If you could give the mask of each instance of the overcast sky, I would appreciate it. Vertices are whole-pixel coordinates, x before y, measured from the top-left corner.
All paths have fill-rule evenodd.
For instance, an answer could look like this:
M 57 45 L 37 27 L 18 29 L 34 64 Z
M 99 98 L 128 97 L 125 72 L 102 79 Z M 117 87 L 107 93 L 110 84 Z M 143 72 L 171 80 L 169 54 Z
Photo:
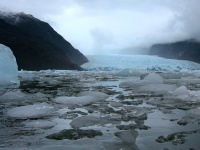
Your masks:
M 4 11 L 23 12 L 30 14 L 42 20 L 47 22 L 60 34 L 75 47 L 85 54 L 97 54 L 120 53 L 124 50 L 124 53 L 127 49 L 136 53 L 135 49 L 139 47 L 143 48 L 148 47 L 155 43 L 163 43 L 195 38 L 200 39 L 200 0 L 0 0 L 0 9 Z

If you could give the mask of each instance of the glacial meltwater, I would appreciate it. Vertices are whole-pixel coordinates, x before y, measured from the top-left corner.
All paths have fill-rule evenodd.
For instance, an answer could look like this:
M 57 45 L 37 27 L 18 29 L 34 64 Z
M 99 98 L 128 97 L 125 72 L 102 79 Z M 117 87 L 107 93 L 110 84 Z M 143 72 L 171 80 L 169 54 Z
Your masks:
M 155 56 L 135 55 L 131 56 L 119 55 L 107 55 L 103 56 L 87 56 L 90 62 L 82 65 L 84 71 L 56 70 L 30 71 L 19 71 L 20 86 L 18 88 L 4 87 L 0 92 L 0 150 L 26 150 L 30 149 L 35 150 L 107 150 L 191 150 L 198 150 L 200 146 L 200 64 L 187 61 L 166 59 Z

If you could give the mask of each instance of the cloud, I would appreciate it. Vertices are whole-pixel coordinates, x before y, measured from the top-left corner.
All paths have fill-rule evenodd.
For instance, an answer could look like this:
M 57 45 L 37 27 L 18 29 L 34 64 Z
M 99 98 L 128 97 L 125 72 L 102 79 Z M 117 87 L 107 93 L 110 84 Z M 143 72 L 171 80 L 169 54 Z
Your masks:
M 44 0 L 40 1 L 30 0 L 0 0 L 0 6 L 1 10 L 8 10 L 16 12 L 24 11 L 25 13 L 29 13 L 42 20 L 46 21 L 53 26 L 54 29 L 59 33 L 75 47 L 85 54 L 91 54 L 114 53 L 123 51 L 123 49 L 135 52 L 135 49 L 140 47 L 145 49 L 155 43 L 160 43 L 171 42 L 193 38 L 200 39 L 200 19 L 199 0 L 147 0 L 143 1 L 139 0 L 108 0 L 104 1 L 100 0 Z
M 113 40 L 113 36 L 112 32 L 109 31 L 111 30 L 104 30 L 101 28 L 94 28 L 96 29 L 92 29 L 91 32 L 90 31 L 93 41 L 93 46 L 92 48 L 96 50 L 95 52 L 94 50 L 93 54 L 96 54 L 96 51 L 98 55 L 99 53 L 102 54 L 108 54 L 110 49 L 112 48 Z

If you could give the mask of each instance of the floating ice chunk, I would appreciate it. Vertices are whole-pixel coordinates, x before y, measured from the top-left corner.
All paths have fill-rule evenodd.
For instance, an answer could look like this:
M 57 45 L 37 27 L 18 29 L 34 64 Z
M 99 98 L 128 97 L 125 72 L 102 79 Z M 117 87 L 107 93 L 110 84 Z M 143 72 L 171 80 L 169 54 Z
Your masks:
M 200 118 L 200 107 L 197 107 L 199 108 L 188 110 L 187 112 L 193 116 L 194 115 L 196 115 L 194 116 Z
M 143 82 L 140 83 L 136 82 L 124 82 L 120 83 L 119 87 L 122 88 L 127 88 L 127 87 L 132 89 L 134 93 L 138 93 L 153 92 L 157 94 L 166 94 L 171 91 L 174 91 L 177 87 L 176 85 L 162 84 Z
M 110 105 L 113 107 L 122 107 L 123 105 L 123 104 L 119 102 L 113 102 L 115 101 L 111 102 L 110 101 Z
M 169 72 L 165 73 L 161 73 L 160 76 L 164 79 L 181 79 L 181 74 L 179 73 L 172 72 Z
M 127 115 L 132 118 L 137 118 L 142 120 L 146 120 L 147 118 L 147 113 L 150 113 L 152 111 L 149 109 L 145 108 L 141 108 L 133 106 L 126 106 L 124 107 L 127 112 L 130 112 L 125 115 Z
M 39 76 L 34 73 L 36 72 L 32 71 L 20 71 L 19 70 L 18 75 L 22 80 L 33 80 L 37 78 L 39 78 Z
M 140 83 L 129 82 L 125 81 L 127 82 L 121 82 L 119 85 L 120 88 L 124 88 L 129 87 L 130 88 L 141 85 Z
M 180 87 L 176 89 L 173 93 L 173 94 L 178 96 L 185 95 L 189 95 L 190 94 L 186 87 L 184 86 L 180 86 Z
M 2 102 L 3 101 L 8 102 L 9 101 L 24 100 L 25 99 L 27 95 L 26 94 L 21 92 L 22 91 L 10 91 L 0 96 L 0 101 Z
M 200 97 L 200 90 L 196 91 L 189 91 L 190 95 L 198 97 Z
M 0 45 L 0 85 L 7 85 L 14 84 L 19 85 L 18 74 L 18 68 L 15 57 L 13 54 L 13 53 L 10 48 L 1 44 Z
M 40 78 L 40 82 L 39 82 L 41 85 L 46 84 L 55 86 L 61 84 L 62 84 L 62 82 L 50 77 L 48 78 Z
M 162 84 L 163 83 L 163 79 L 159 74 L 155 73 L 151 73 L 147 75 L 143 80 L 144 81 L 155 83 L 159 83 Z
M 48 84 L 56 86 L 57 85 L 62 84 L 62 82 L 57 80 L 54 80 L 50 79 L 49 81 L 48 79 Z
M 116 72 L 116 76 L 140 76 L 142 74 L 147 73 L 147 71 L 136 69 L 131 69 L 128 68 L 124 69 L 120 71 L 117 73 Z
M 189 89 L 188 91 L 187 88 L 185 86 L 181 86 L 175 90 L 172 94 L 174 95 L 179 99 L 183 101 L 194 101 L 194 100 L 190 95 Z
M 36 96 L 38 98 L 43 98 L 47 96 L 43 93 L 39 92 L 35 93 L 34 96 Z
M 31 105 L 23 106 L 18 107 L 9 109 L 7 113 L 8 116 L 14 118 L 18 118 L 22 119 L 29 118 L 38 118 L 42 116 L 44 116 L 51 112 L 53 108 L 52 106 L 46 103 L 41 103 L 39 104 L 35 104 Z
M 190 96 L 193 96 L 190 98 L 194 101 L 200 101 L 200 90 L 196 91 L 188 91 L 190 92 Z
M 136 86 L 133 91 L 134 92 L 143 92 L 141 93 L 146 92 L 153 92 L 157 94 L 165 94 L 171 91 L 174 91 L 177 87 L 176 85 L 162 84 L 145 84 L 147 85 L 138 86 L 138 87 Z
M 108 123 L 110 123 L 106 118 L 102 118 L 93 116 L 83 116 L 79 117 L 73 120 L 70 124 L 73 128 L 87 127 L 89 126 L 100 125 L 104 125 Z
M 84 91 L 86 92 L 82 92 L 78 94 L 78 97 L 69 97 L 65 96 L 57 97 L 54 99 L 55 102 L 68 105 L 82 105 L 80 106 L 91 104 L 96 102 L 99 101 L 106 99 L 108 96 L 107 94 L 99 92 L 89 91 Z
M 35 128 L 48 129 L 52 128 L 56 125 L 58 124 L 56 123 L 51 121 L 43 120 L 36 120 L 32 121 L 26 121 L 22 123 L 27 127 Z
M 102 99 L 97 98 L 99 97 L 88 96 L 72 97 L 60 96 L 62 97 L 57 97 L 55 98 L 55 102 L 62 104 L 71 105 L 81 105 L 81 106 L 90 104 L 98 101 Z
M 40 92 L 33 94 L 27 94 L 22 92 L 18 90 L 19 91 L 11 91 L 7 92 L 4 94 L 0 96 L 0 102 L 14 102 L 21 101 L 30 100 L 37 99 L 41 101 L 44 100 L 48 99 L 47 98 L 45 94 Z
M 80 93 L 76 96 L 90 96 L 95 97 L 101 100 L 105 99 L 109 96 L 106 94 L 101 92 L 91 91 L 85 91 Z
M 90 138 L 81 138 L 83 139 L 75 140 L 70 140 L 59 142 L 59 144 L 53 144 L 53 141 L 52 144 L 45 144 L 47 145 L 42 144 L 35 149 L 33 150 L 95 150 L 93 149 L 98 150 L 108 150 L 108 148 L 103 146 L 102 142 L 97 140 L 93 138 L 92 139 Z M 22 149 L 16 149 L 19 150 L 25 150 L 21 148 Z M 27 150 L 31 148 L 26 148 L 28 149 L 24 149 Z M 113 144 L 112 147 L 110 149 L 114 148 L 113 147 Z M 56 143 L 58 142 L 57 140 Z
M 115 135 L 116 136 L 121 139 L 123 143 L 131 144 L 135 144 L 136 139 L 138 135 L 138 132 L 135 130 L 128 130 L 130 131 L 126 131 L 116 132 Z
M 185 83 L 186 84 L 200 84 L 200 79 L 188 78 L 184 78 L 180 79 L 170 79 L 164 80 L 164 83 L 171 84 L 181 84 L 181 85 Z

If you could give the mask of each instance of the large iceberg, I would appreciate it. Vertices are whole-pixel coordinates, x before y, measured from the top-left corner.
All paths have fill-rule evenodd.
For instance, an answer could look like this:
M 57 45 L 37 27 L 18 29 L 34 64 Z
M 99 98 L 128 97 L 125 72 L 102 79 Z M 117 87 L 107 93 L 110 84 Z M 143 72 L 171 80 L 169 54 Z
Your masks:
M 15 57 L 12 52 L 10 48 L 4 45 L 0 44 L 0 86 L 9 85 L 11 84 L 15 84 L 19 85 L 18 74 L 18 68 Z

